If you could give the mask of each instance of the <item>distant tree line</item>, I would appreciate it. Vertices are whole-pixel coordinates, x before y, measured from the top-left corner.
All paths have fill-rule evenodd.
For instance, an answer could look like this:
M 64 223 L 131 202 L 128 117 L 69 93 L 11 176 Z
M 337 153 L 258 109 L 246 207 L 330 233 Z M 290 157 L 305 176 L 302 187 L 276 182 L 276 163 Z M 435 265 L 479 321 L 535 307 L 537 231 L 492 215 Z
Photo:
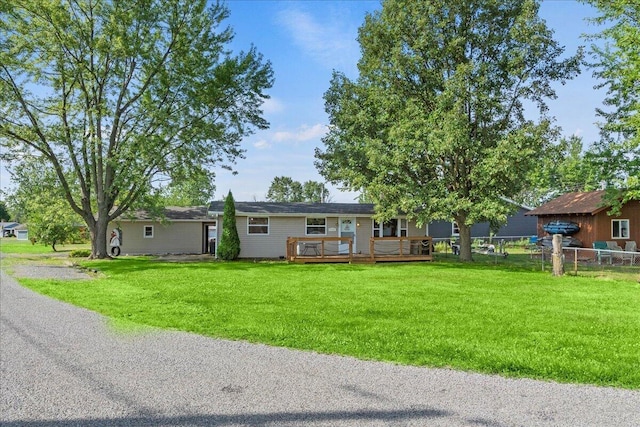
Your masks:
M 272 181 L 267 193 L 266 200 L 273 202 L 300 202 L 327 203 L 331 201 L 331 197 L 329 192 L 323 183 L 309 180 L 303 183 L 296 181 L 289 177 L 283 176 L 277 176 Z

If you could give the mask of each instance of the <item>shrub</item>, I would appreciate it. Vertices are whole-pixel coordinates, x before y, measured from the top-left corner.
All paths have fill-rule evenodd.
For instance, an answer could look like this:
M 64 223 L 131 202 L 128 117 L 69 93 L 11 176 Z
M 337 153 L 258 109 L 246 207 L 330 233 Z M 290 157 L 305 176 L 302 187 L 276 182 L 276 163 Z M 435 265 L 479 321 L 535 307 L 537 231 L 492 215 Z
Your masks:
M 91 255 L 91 251 L 88 249 L 75 249 L 77 250 L 72 250 L 69 255 L 70 257 L 77 258 L 87 258 Z
M 240 240 L 237 231 L 235 213 L 235 203 L 231 192 L 230 190 L 225 201 L 223 217 L 222 235 L 217 252 L 218 257 L 224 260 L 233 260 L 237 259 L 240 253 Z

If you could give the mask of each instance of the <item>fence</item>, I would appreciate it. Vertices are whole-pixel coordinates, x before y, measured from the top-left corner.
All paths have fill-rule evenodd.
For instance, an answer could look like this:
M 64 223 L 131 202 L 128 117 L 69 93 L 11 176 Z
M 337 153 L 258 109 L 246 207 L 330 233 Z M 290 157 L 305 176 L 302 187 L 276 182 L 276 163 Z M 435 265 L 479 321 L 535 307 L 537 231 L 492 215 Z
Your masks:
M 471 239 L 474 243 L 472 250 L 474 261 L 482 263 L 513 265 L 546 271 L 551 271 L 551 258 L 552 248 L 529 243 L 528 238 L 514 238 L 510 241 L 494 237 L 492 241 L 495 249 L 491 251 L 484 250 L 485 244 L 477 244 L 483 240 L 476 238 Z M 565 272 L 594 271 L 611 271 L 640 273 L 640 252 L 621 251 L 602 249 L 564 247 L 563 251 Z M 457 258 L 452 243 L 455 247 L 456 242 L 449 239 L 434 239 L 436 251 L 434 255 L 434 260 Z
M 481 253 L 487 255 L 503 256 L 507 255 L 511 249 L 526 249 L 532 246 L 531 241 L 531 236 L 474 236 L 471 237 L 472 245 L 472 251 L 476 253 Z M 432 238 L 433 242 L 437 252 L 448 254 L 449 253 L 457 255 L 459 247 L 459 239 L 453 238 Z
M 567 247 L 562 249 L 565 262 L 565 271 L 570 270 L 577 272 L 582 268 L 591 268 L 595 267 L 608 266 L 612 267 L 616 266 L 621 267 L 627 266 L 632 267 L 640 267 L 640 252 L 623 251 L 599 249 L 579 248 L 569 248 Z

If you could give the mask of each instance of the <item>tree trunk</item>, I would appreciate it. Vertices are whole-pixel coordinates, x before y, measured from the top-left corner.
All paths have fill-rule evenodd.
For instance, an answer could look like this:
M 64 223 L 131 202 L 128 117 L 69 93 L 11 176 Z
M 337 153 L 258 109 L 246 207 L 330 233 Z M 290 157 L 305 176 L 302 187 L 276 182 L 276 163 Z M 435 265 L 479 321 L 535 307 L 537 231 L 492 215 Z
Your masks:
M 458 226 L 459 230 L 460 248 L 459 259 L 462 261 L 472 261 L 471 242 L 471 227 L 465 224 L 464 221 L 457 221 Z
M 99 215 L 98 219 L 89 225 L 92 245 L 92 250 L 91 259 L 99 259 L 110 258 L 107 248 L 107 230 L 108 224 L 104 217 Z

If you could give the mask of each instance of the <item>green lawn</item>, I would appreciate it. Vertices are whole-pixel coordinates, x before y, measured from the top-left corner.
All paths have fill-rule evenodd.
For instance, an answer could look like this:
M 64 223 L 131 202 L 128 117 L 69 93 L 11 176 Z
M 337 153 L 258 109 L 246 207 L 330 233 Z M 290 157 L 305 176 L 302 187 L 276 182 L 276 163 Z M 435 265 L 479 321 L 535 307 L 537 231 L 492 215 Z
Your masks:
M 640 389 L 640 284 L 630 280 L 567 276 L 555 279 L 548 273 L 501 265 L 434 263 L 360 265 L 297 265 L 282 263 L 216 262 L 178 263 L 158 262 L 142 258 L 121 258 L 113 261 L 83 261 L 85 265 L 102 273 L 95 280 L 66 282 L 24 279 L 20 282 L 37 291 L 102 313 L 122 322 L 188 331 L 200 334 L 405 364 L 444 367 L 514 376 Z
M 39 243 L 32 244 L 30 241 L 18 240 L 14 238 L 0 238 L 0 252 L 7 254 L 53 254 L 55 253 L 50 245 L 46 245 Z M 69 252 L 75 249 L 86 249 L 90 248 L 90 244 L 57 244 L 56 247 L 57 252 Z

